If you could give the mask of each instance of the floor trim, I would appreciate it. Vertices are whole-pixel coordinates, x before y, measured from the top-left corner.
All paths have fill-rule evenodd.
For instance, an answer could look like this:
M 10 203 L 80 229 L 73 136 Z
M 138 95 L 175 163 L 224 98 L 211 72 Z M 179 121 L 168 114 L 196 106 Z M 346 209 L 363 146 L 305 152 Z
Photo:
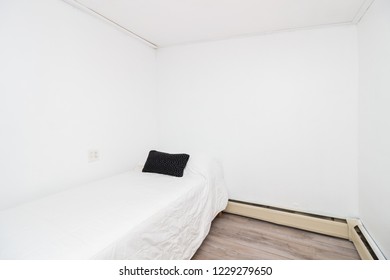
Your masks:
M 346 220 L 332 220 L 332 218 L 327 218 L 320 216 L 311 216 L 298 212 L 294 212 L 287 210 L 286 211 L 279 209 L 268 208 L 264 206 L 248 204 L 243 202 L 233 201 L 229 201 L 228 205 L 225 212 L 244 216 L 262 220 L 282 225 L 293 227 L 318 233 L 329 235 L 346 239 L 349 239 L 349 229 Z
M 224 212 L 257 219 L 281 225 L 288 226 L 300 229 L 323 234 L 341 238 L 349 240 L 353 242 L 360 256 L 363 260 L 384 259 L 384 255 L 378 254 L 381 251 L 377 247 L 372 248 L 372 242 L 367 242 L 366 236 L 369 236 L 358 219 L 346 219 L 346 220 L 300 212 L 249 203 L 240 201 L 230 200 Z
M 347 219 L 348 224 L 350 232 L 350 236 L 349 240 L 353 242 L 360 256 L 364 260 L 386 260 L 385 256 L 382 253 L 379 248 L 372 239 L 367 231 L 364 227 L 360 220 L 356 219 Z

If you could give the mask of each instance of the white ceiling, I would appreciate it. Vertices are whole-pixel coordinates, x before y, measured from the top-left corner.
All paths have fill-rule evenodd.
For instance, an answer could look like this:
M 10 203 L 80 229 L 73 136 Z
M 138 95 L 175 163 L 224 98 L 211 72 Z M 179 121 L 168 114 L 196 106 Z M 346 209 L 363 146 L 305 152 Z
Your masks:
M 355 23 L 359 20 L 373 0 L 73 0 L 84 6 L 143 38 L 158 47 L 194 42 L 223 39 L 232 37 L 267 33 L 276 31 L 305 28 L 328 25 Z

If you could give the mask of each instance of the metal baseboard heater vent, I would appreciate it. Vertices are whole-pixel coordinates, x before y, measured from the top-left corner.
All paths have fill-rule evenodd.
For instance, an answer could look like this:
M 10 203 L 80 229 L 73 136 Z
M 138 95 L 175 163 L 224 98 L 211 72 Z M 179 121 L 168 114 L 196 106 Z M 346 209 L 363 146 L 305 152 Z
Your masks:
M 302 212 L 269 206 L 250 203 L 234 200 L 229 200 L 228 205 L 224 212 L 248 217 L 283 225 L 318 233 L 332 236 L 349 240 L 353 242 L 361 258 L 366 260 L 385 259 L 383 255 L 373 241 L 358 219 L 343 219 L 319 215 Z
M 360 229 L 358 225 L 357 224 L 354 228 L 355 231 L 359 237 L 365 248 L 366 248 L 368 252 L 371 256 L 373 260 L 378 260 L 378 258 L 376 254 L 371 246 Z
M 235 200 L 229 200 L 229 202 L 233 202 L 242 204 L 251 205 L 257 207 L 261 207 L 267 209 L 285 212 L 285 213 L 289 213 L 311 217 L 327 220 L 334 221 L 342 222 L 343 223 L 347 223 L 347 220 L 338 218 L 321 215 L 304 212 L 293 210 L 264 205 L 246 202 Z
M 384 260 L 386 259 L 384 255 L 369 234 L 362 224 L 360 220 L 356 219 L 347 220 L 349 227 L 350 231 L 350 235 L 349 239 L 353 242 L 361 258 L 365 260 Z

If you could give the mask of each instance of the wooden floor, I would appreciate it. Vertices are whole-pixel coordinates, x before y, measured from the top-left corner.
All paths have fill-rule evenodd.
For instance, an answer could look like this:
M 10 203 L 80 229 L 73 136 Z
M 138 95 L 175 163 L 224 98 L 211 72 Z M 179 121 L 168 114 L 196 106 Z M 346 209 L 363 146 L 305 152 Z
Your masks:
M 352 242 L 342 239 L 319 234 L 274 224 L 249 218 L 224 213 L 223 215 L 216 218 L 213 223 L 209 234 L 192 259 L 201 260 L 215 260 L 222 259 L 226 260 L 231 259 L 240 260 L 257 259 L 280 260 L 291 259 L 308 260 L 312 259 L 319 260 L 343 260 L 360 259 L 360 258 Z

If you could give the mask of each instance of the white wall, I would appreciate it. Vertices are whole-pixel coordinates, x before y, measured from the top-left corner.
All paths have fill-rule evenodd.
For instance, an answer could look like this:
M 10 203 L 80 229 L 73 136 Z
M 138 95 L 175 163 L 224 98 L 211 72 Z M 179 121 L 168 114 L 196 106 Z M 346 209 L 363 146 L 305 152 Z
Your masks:
M 358 26 L 359 45 L 359 84 L 355 27 L 336 27 L 285 33 L 158 49 L 158 113 L 160 149 L 175 152 L 207 152 L 223 160 L 231 199 L 246 201 L 342 217 L 359 215 L 365 226 L 386 255 L 390 257 L 390 213 L 387 208 L 390 191 L 390 79 L 390 2 L 385 0 L 376 0 Z M 0 1 L 0 209 L 89 181 L 127 170 L 157 144 L 156 137 L 155 52 L 117 29 L 60 1 L 38 0 Z M 96 148 L 100 150 L 101 160 L 95 163 L 87 163 L 87 150 Z M 357 146 L 357 85 L 359 85 L 359 150 Z M 357 187 L 357 151 L 359 151 L 359 191 Z
M 390 1 L 384 0 L 376 0 L 358 26 L 359 48 L 359 163 L 359 213 L 364 225 L 387 257 L 390 258 L 390 213 L 389 209 L 390 195 Z
M 43 0 L 36 1 L 18 0 L 16 1 L 0 1 L 0 210 L 24 201 L 58 191 L 64 188 L 127 170 L 133 166 L 147 151 L 154 142 L 156 129 L 153 111 L 155 103 L 155 51 L 99 19 L 78 10 L 61 1 Z M 87 151 L 92 148 L 100 149 L 101 161 L 94 163 L 87 163 Z
M 157 50 L 158 74 L 159 122 L 162 150 L 177 152 L 206 152 L 222 159 L 231 199 L 239 200 L 330 215 L 345 217 L 357 215 L 357 73 L 357 34 L 354 26 L 309 30 L 164 48 Z

